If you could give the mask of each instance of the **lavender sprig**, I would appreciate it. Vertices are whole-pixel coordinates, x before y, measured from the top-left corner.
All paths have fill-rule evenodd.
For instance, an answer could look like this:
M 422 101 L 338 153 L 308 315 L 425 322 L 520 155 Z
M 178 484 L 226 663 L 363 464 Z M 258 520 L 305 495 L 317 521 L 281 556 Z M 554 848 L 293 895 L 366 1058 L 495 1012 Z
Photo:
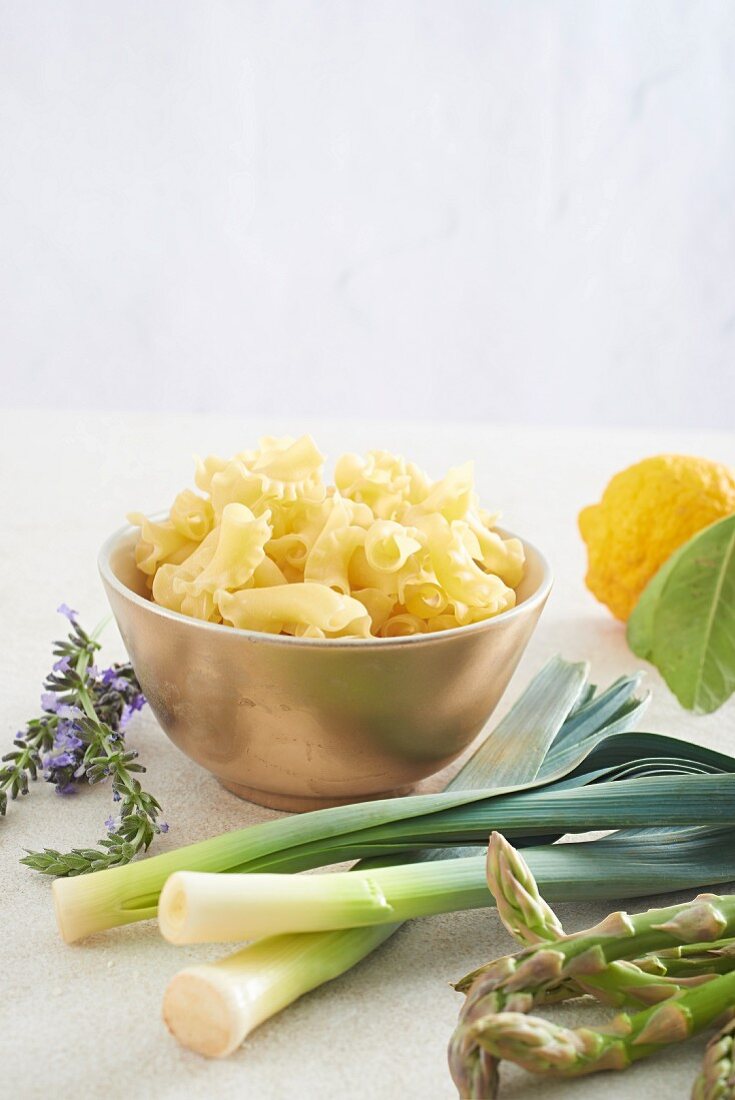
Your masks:
M 124 731 L 132 715 L 146 703 L 131 664 L 117 664 L 101 672 L 91 663 L 100 646 L 94 635 L 88 635 L 76 621 L 76 613 L 63 604 L 58 610 L 72 623 L 68 639 L 54 645 L 54 655 L 57 659 L 46 681 L 41 699 L 44 715 L 29 722 L 25 731 L 15 736 L 14 750 L 3 758 L 5 766 L 0 768 L 0 814 L 5 813 L 8 799 L 28 792 L 28 779 L 35 779 L 41 769 L 46 780 L 54 783 L 59 794 L 73 793 L 82 781 L 92 784 L 111 779 L 113 799 L 119 806 L 119 822 L 108 816 L 106 823 L 108 834 L 96 848 L 74 849 L 66 853 L 47 848 L 40 852 L 30 852 L 20 861 L 42 873 L 60 876 L 83 874 L 127 863 L 140 851 L 148 848 L 156 834 L 168 831 L 167 824 L 157 821 L 161 807 L 157 800 L 143 789 L 135 774 L 146 770 L 137 760 L 137 752 L 125 748 Z

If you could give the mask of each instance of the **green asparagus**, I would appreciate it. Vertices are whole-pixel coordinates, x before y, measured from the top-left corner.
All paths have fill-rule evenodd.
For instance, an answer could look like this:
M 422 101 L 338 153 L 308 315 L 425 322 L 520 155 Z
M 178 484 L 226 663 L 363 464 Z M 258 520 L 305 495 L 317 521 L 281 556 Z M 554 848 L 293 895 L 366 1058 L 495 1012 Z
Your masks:
M 692 1100 L 735 1100 L 735 1016 L 708 1044 L 700 1073 L 695 1081 L 692 1093 Z

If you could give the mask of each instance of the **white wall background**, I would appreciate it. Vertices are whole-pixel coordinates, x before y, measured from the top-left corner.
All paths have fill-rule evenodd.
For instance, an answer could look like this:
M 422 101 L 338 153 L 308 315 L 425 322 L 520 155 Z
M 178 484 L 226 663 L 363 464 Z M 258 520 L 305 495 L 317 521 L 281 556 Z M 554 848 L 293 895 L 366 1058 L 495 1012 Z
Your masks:
M 226 411 L 258 416 L 303 415 L 731 427 L 735 408 L 735 5 L 730 1 L 546 0 L 0 0 L 0 364 L 4 405 Z

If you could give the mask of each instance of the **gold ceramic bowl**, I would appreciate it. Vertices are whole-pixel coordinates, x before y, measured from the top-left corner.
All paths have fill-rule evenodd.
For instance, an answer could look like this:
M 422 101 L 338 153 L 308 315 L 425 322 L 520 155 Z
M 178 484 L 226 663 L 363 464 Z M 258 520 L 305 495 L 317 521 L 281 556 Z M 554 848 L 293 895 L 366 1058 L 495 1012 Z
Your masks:
M 528 563 L 515 608 L 482 623 L 432 634 L 389 639 L 301 639 L 235 629 L 186 617 L 151 603 L 132 554 L 138 530 L 127 527 L 113 535 L 100 550 L 99 566 L 105 589 L 129 655 L 150 706 L 167 735 L 185 753 L 215 775 L 229 790 L 260 804 L 281 809 L 305 810 L 401 792 L 455 760 L 481 730 L 503 693 L 533 631 L 552 585 L 549 563 L 533 545 L 524 542 Z

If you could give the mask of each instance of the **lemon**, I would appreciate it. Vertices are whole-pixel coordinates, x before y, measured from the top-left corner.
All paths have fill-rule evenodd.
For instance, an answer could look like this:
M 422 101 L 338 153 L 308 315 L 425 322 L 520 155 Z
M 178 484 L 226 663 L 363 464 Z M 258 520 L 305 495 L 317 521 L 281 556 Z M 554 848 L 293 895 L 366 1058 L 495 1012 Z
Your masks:
M 661 455 L 647 458 L 615 475 L 607 486 L 599 503 L 584 508 L 579 515 L 579 527 L 588 552 L 586 583 L 591 592 L 621 620 L 627 620 L 646 585 L 672 553 L 703 528 L 735 511 L 735 471 L 723 465 L 703 458 L 675 455 Z

